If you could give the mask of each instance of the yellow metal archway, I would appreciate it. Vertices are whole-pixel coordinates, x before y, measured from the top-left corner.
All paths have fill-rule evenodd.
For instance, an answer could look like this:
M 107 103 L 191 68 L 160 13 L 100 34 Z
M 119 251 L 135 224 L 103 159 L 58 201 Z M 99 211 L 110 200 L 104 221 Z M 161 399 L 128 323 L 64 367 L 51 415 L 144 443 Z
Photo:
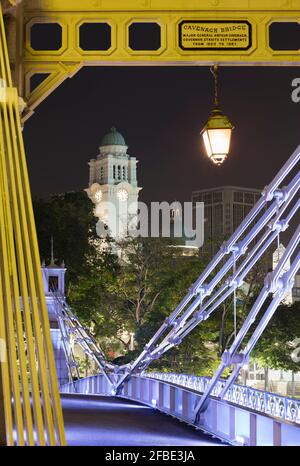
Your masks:
M 287 22 L 300 24 L 300 0 L 292 0 L 121 0 L 23 0 L 10 14 L 7 23 L 9 49 L 15 84 L 28 106 L 22 118 L 28 118 L 40 102 L 67 78 L 74 76 L 83 66 L 109 66 L 127 65 L 164 66 L 180 65 L 185 66 L 208 65 L 216 62 L 225 65 L 300 66 L 300 50 L 273 50 L 270 45 L 270 28 L 274 23 Z M 160 38 L 159 45 L 146 50 L 141 47 L 132 47 L 130 37 L 135 25 L 156 26 Z M 32 43 L 32 31 L 38 26 L 46 31 L 49 24 L 56 25 L 59 31 L 60 40 L 55 50 L 38 50 Z M 106 26 L 109 34 L 108 46 L 95 50 L 91 47 L 83 47 L 81 43 L 81 29 L 92 25 Z M 34 75 L 44 75 L 45 79 L 34 90 L 30 90 L 30 81 Z

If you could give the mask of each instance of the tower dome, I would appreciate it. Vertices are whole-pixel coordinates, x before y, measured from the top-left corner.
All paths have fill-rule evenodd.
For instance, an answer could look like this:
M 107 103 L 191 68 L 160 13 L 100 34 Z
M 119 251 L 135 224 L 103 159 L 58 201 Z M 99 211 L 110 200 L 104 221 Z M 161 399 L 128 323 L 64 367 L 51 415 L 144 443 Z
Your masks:
M 109 133 L 106 134 L 102 139 L 100 147 L 107 146 L 117 145 L 126 146 L 126 143 L 124 137 L 119 133 L 115 127 L 112 127 Z

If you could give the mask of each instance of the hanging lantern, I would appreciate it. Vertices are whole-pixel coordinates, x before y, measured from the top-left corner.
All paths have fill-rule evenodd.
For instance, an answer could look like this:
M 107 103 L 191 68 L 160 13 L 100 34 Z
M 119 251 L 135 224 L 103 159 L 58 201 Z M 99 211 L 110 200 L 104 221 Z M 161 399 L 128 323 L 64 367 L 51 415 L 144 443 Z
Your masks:
M 208 120 L 205 126 L 201 132 L 208 157 L 217 165 L 221 165 L 225 160 L 230 150 L 230 144 L 232 131 L 234 128 L 228 117 L 223 114 L 219 107 L 218 90 L 218 67 L 216 64 L 212 70 L 215 80 L 215 90 L 214 107 Z

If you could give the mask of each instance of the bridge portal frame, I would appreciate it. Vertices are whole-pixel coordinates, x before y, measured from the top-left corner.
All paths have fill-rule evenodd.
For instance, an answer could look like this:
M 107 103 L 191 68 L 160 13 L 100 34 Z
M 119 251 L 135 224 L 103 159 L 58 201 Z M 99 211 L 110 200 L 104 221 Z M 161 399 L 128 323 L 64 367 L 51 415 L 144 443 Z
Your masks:
M 83 66 L 209 66 L 215 63 L 225 66 L 300 66 L 300 50 L 273 50 L 270 45 L 269 34 L 269 26 L 275 22 L 291 22 L 300 23 L 300 0 L 195 0 L 187 2 L 183 0 L 125 0 L 85 0 L 83 8 L 81 0 L 24 0 L 20 2 L 13 0 L 6 0 L 8 45 L 14 80 L 20 95 L 26 103 L 26 108 L 23 114 L 23 121 L 30 117 L 39 104 L 59 86 L 65 79 L 73 77 Z M 235 48 L 198 47 L 195 42 L 184 45 L 182 39 L 184 22 L 191 22 L 194 27 L 199 23 L 203 25 L 226 23 L 248 24 L 249 43 Z M 134 50 L 130 45 L 130 27 L 136 23 L 147 23 L 156 24 L 160 30 L 160 46 L 154 50 Z M 80 45 L 80 29 L 83 24 L 107 24 L 111 31 L 110 44 L 106 50 L 84 50 Z M 35 24 L 55 23 L 61 27 L 61 42 L 58 50 L 38 50 L 31 45 L 31 29 Z M 31 80 L 35 75 L 44 76 L 44 80 L 34 88 L 31 88 Z M 13 8 L 9 8 L 8 3 L 17 5 Z

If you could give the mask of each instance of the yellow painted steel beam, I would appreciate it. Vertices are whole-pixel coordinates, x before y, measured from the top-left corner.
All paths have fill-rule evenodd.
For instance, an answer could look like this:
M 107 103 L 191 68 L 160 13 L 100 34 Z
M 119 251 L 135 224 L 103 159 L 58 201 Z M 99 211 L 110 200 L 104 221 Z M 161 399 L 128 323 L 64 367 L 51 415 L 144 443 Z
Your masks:
M 294 11 L 268 12 L 259 11 L 248 13 L 242 11 L 220 12 L 196 12 L 140 12 L 131 13 L 98 11 L 75 13 L 71 11 L 67 12 L 41 12 L 36 13 L 24 11 L 24 20 L 25 38 L 23 58 L 24 65 L 39 63 L 75 63 L 80 61 L 87 65 L 129 64 L 140 65 L 204 65 L 215 61 L 229 65 L 251 64 L 274 65 L 299 63 L 300 51 L 273 51 L 269 45 L 269 27 L 272 23 L 286 21 L 300 23 L 300 4 L 299 9 Z M 181 46 L 180 41 L 181 22 L 190 21 L 206 23 L 212 21 L 216 23 L 221 22 L 248 22 L 251 27 L 252 40 L 249 48 L 242 50 L 233 47 L 227 50 L 202 49 L 195 47 L 191 50 L 187 50 Z M 111 29 L 111 48 L 103 51 L 83 50 L 79 44 L 80 26 L 85 23 L 104 23 L 109 25 Z M 160 27 L 161 35 L 161 47 L 157 50 L 132 50 L 129 45 L 129 27 L 135 23 L 155 23 Z M 58 50 L 34 50 L 31 44 L 31 28 L 38 23 L 55 23 L 60 25 L 62 41 L 61 46 Z
M 64 445 L 65 441 L 63 421 L 47 311 L 42 281 L 39 255 L 29 185 L 19 112 L 19 99 L 17 90 L 12 84 L 2 13 L 0 8 L 0 359 L 1 407 L 0 412 L 4 413 L 5 421 L 6 441 L 8 445 Z
M 219 11 L 269 11 L 294 10 L 299 8 L 299 0 L 187 0 L 107 0 L 70 0 L 24 0 L 27 10 L 40 11 L 91 11 L 99 10 L 104 11 L 123 11 L 127 12 L 136 11 L 206 11 Z
M 300 23 L 300 0 L 125 0 L 30 0 L 25 0 L 13 10 L 7 21 L 8 40 L 15 85 L 28 105 L 24 120 L 29 117 L 37 106 L 67 78 L 72 76 L 84 66 L 181 66 L 197 66 L 218 63 L 223 65 L 300 66 L 300 50 L 288 51 L 273 51 L 269 44 L 269 27 L 274 22 L 293 22 Z M 193 36 L 193 31 L 187 29 L 187 21 L 192 21 L 195 26 L 199 25 L 208 26 L 211 20 L 217 28 L 228 25 L 249 23 L 245 30 L 246 38 L 239 41 L 241 47 L 231 44 L 228 49 L 220 47 L 216 50 L 208 42 L 208 47 L 201 46 Z M 129 28 L 132 23 L 150 23 L 159 25 L 161 33 L 161 47 L 157 50 L 132 50 L 129 45 Z M 80 26 L 86 23 L 107 23 L 111 29 L 111 45 L 107 51 L 83 50 L 80 46 Z M 38 23 L 58 23 L 61 28 L 61 47 L 57 50 L 34 50 L 31 44 L 31 27 Z M 48 77 L 34 89 L 30 90 L 30 80 L 34 75 L 47 73 Z

